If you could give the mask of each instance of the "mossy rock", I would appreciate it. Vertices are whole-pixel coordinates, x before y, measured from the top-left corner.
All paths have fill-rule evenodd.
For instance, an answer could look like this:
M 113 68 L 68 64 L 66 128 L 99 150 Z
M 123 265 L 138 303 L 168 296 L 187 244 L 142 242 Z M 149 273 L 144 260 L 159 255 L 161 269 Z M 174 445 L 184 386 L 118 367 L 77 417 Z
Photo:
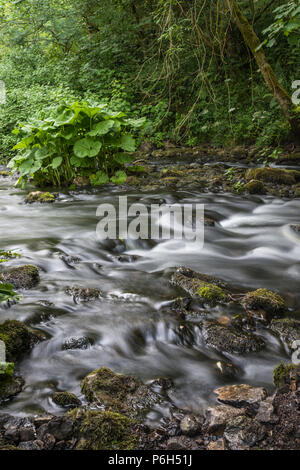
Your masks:
M 263 288 L 257 290 L 249 292 L 243 297 L 242 302 L 242 306 L 246 309 L 248 313 L 259 319 L 265 320 L 269 320 L 275 316 L 280 316 L 286 311 L 286 307 L 284 299 L 279 295 L 273 292 Z
M 132 186 L 136 186 L 140 184 L 140 183 L 139 179 L 135 176 L 128 176 L 126 180 L 126 184 Z
M 116 373 L 105 366 L 89 374 L 82 382 L 82 391 L 85 395 L 89 403 L 91 403 L 105 407 L 105 409 L 116 412 L 120 412 L 131 416 L 135 416 L 151 408 L 153 404 L 159 401 L 159 396 L 151 390 L 150 386 L 144 384 L 137 378 Z
M 300 198 L 300 187 L 297 187 L 294 191 L 294 197 Z
M 181 287 L 184 290 L 191 296 L 202 300 L 207 303 L 214 304 L 218 302 L 226 302 L 230 300 L 228 293 L 225 291 L 226 283 L 211 276 L 195 272 L 186 267 L 181 267 L 176 270 L 171 279 L 171 284 Z
M 202 332 L 206 345 L 213 348 L 222 353 L 224 352 L 238 354 L 245 354 L 262 350 L 265 346 L 264 339 L 249 332 L 245 332 L 228 326 L 221 325 L 220 323 L 213 321 L 207 321 L 203 323 Z
M 28 194 L 25 200 L 25 203 L 32 203 L 36 202 L 43 203 L 53 203 L 57 197 L 57 195 L 56 194 L 52 194 L 48 192 L 35 191 Z
M 52 397 L 53 402 L 59 406 L 64 407 L 70 408 L 71 407 L 77 407 L 81 405 L 81 402 L 75 394 L 68 392 L 55 392 Z
M 136 449 L 139 437 L 136 431 L 136 423 L 130 418 L 122 414 L 109 411 L 89 410 L 85 411 L 81 409 L 75 409 L 68 414 L 73 421 L 78 441 L 76 448 L 78 450 L 131 450 Z
M 22 323 L 16 320 L 8 320 L 1 324 L 0 325 L 0 340 L 4 341 L 6 348 L 6 360 L 9 362 L 15 362 L 25 353 L 29 351 L 37 340 L 37 337 Z
M 177 169 L 173 167 L 169 167 L 171 168 L 166 168 L 161 171 L 159 175 L 160 178 L 174 177 L 179 178 L 177 177 L 182 177 L 186 176 L 186 173 L 184 171 Z
M 245 176 L 248 181 L 255 180 L 266 181 L 264 182 L 272 183 L 285 184 L 290 185 L 295 184 L 296 181 L 293 172 L 287 170 L 271 168 L 258 168 L 254 169 L 247 169 Z
M 289 384 L 291 376 L 293 373 L 297 368 L 297 366 L 293 364 L 285 364 L 281 363 L 274 369 L 273 374 L 273 381 L 275 386 L 280 387 Z
M 10 400 L 14 397 L 21 392 L 24 386 L 25 382 L 22 377 L 13 374 L 12 376 L 2 375 L 0 375 L 0 403 L 4 401 Z
M 283 343 L 285 343 L 291 352 L 293 351 L 292 345 L 294 341 L 300 340 L 300 321 L 288 318 L 282 319 L 273 319 L 271 323 L 270 328 L 275 334 L 279 336 Z
M 258 180 L 252 179 L 250 182 L 244 185 L 244 190 L 251 194 L 265 194 L 266 192 L 265 186 L 264 186 L 263 182 Z
M 76 186 L 74 187 L 81 188 L 89 187 L 91 186 L 90 179 L 86 177 L 80 176 L 76 176 L 78 177 L 74 178 L 73 183 Z
M 13 285 L 15 289 L 30 289 L 34 287 L 38 284 L 40 279 L 39 274 L 38 267 L 31 265 L 26 265 L 19 267 L 10 269 L 4 272 L 0 276 L 0 281 L 9 283 Z

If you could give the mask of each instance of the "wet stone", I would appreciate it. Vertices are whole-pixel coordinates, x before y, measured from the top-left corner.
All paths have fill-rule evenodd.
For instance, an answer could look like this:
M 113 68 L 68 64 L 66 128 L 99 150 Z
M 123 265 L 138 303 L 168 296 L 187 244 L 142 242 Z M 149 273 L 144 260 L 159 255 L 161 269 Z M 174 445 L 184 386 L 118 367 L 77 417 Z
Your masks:
M 203 417 L 194 415 L 187 415 L 181 420 L 180 425 L 180 429 L 182 433 L 183 434 L 189 436 L 193 436 L 199 433 L 201 430 L 202 425 L 204 420 Z
M 238 416 L 244 415 L 247 411 L 243 408 L 235 408 L 231 406 L 225 405 L 219 405 L 215 407 L 209 407 L 206 412 L 206 417 L 205 421 L 204 426 L 205 431 L 209 433 L 218 435 L 222 434 L 224 430 L 229 419 Z
M 293 342 L 300 340 L 300 321 L 292 319 L 284 318 L 286 319 L 273 319 L 270 326 L 271 331 L 275 333 L 288 348 L 291 351 L 293 351 Z
M 89 288 L 71 287 L 67 287 L 65 291 L 68 295 L 72 296 L 75 303 L 83 302 L 87 302 L 98 299 L 100 298 L 101 294 L 100 290 L 95 288 Z
M 29 441 L 27 442 L 21 442 L 18 447 L 19 449 L 29 451 L 36 451 L 41 450 L 41 448 L 37 441 Z
M 71 338 L 70 338 L 64 342 L 63 347 L 64 350 L 81 349 L 88 349 L 91 345 L 92 344 L 89 338 L 85 337 L 73 337 Z
M 248 332 L 244 332 L 234 328 L 222 325 L 213 321 L 207 321 L 203 323 L 202 332 L 204 340 L 207 346 L 211 347 L 221 352 L 225 352 L 238 354 L 242 354 L 259 351 L 264 348 L 265 344 L 263 338 Z
M 261 387 L 253 387 L 247 384 L 242 384 L 240 385 L 232 385 L 226 386 L 216 389 L 214 393 L 216 393 L 220 402 L 236 407 L 240 408 L 244 407 L 258 410 L 260 402 L 264 400 L 267 396 L 267 393 L 265 389 Z

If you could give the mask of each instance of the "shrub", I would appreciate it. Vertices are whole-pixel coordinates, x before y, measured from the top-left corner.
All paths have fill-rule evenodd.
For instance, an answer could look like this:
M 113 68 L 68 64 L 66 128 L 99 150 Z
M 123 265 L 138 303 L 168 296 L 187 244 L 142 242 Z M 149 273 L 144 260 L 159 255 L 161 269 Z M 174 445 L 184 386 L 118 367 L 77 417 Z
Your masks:
M 126 180 L 125 165 L 133 160 L 133 153 L 136 149 L 136 142 L 132 133 L 145 124 L 145 119 L 127 119 L 124 112 L 109 112 L 104 104 L 96 105 L 76 102 L 70 105 L 62 104 L 51 110 L 50 116 L 42 119 L 34 119 L 25 124 L 20 124 L 13 132 L 23 138 L 13 149 L 20 151 L 13 157 L 8 166 L 15 172 L 20 172 L 18 183 L 25 182 L 32 177 L 37 185 L 51 184 L 57 186 L 70 183 L 77 175 L 89 176 L 92 184 L 97 185 L 111 182 L 119 184 Z

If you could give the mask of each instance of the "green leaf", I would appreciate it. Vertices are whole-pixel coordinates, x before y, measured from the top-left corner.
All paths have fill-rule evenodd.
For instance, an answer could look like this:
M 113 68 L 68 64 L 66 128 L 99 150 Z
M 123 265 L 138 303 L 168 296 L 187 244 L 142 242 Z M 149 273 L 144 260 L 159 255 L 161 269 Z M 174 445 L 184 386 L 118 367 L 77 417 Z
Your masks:
M 60 134 L 64 139 L 69 140 L 77 134 L 77 132 L 73 130 L 75 129 L 71 127 L 72 128 L 67 128 L 62 130 L 60 133 Z
M 143 117 L 139 119 L 126 119 L 125 122 L 127 124 L 134 128 L 139 128 L 143 127 L 146 122 L 146 117 Z
M 19 171 L 21 175 L 22 176 L 27 175 L 31 173 L 31 171 L 33 164 L 33 160 L 31 159 L 27 160 L 25 160 L 19 167 Z
M 36 159 L 41 160 L 48 157 L 49 156 L 49 152 L 47 148 L 46 147 L 42 147 L 42 148 L 37 149 L 35 153 L 35 158 L 38 158 Z
M 70 163 L 75 167 L 80 167 L 82 164 L 84 160 L 79 158 L 74 155 L 72 155 L 70 159 Z
M 93 136 L 105 135 L 106 134 L 114 127 L 115 122 L 112 120 L 105 120 L 107 121 L 102 121 L 96 124 L 93 128 L 88 134 L 88 135 Z
M 8 301 L 13 299 L 17 300 L 19 297 L 17 293 L 13 291 L 14 287 L 12 284 L 6 283 L 0 283 L 0 303 L 3 302 Z
M 124 183 L 127 179 L 127 176 L 125 172 L 121 170 L 119 172 L 118 170 L 112 178 L 111 176 L 111 181 L 116 184 L 120 184 Z
M 74 146 L 74 151 L 75 155 L 79 158 L 90 157 L 94 157 L 98 154 L 100 150 L 102 145 L 100 141 L 96 141 L 90 137 L 86 137 L 77 141 Z
M 121 138 L 120 144 L 120 148 L 121 148 L 126 151 L 130 152 L 134 152 L 136 149 L 136 144 L 135 140 L 132 136 L 128 135 L 123 135 Z
M 97 186 L 108 183 L 109 182 L 109 178 L 107 174 L 103 171 L 98 171 L 97 173 L 90 176 L 90 181 L 93 186 Z
M 0 375 L 3 375 L 12 376 L 12 375 L 14 371 L 14 363 L 0 362 Z
M 131 154 L 125 153 L 117 153 L 113 155 L 113 159 L 118 163 L 123 165 L 124 164 L 132 162 L 132 161 L 135 157 L 136 156 Z
M 57 157 L 53 159 L 51 164 L 50 166 L 54 169 L 58 168 L 62 163 L 63 159 L 62 157 Z

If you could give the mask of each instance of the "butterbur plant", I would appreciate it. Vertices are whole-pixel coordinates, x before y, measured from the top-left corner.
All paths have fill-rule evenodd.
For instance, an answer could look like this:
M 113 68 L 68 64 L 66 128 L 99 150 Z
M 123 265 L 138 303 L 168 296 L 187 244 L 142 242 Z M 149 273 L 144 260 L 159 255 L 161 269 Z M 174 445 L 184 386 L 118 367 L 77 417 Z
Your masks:
M 20 300 L 20 296 L 12 289 L 14 288 L 12 284 L 6 283 L 0 283 L 0 304 L 3 302 L 7 302 L 14 301 L 16 302 Z
M 108 112 L 106 105 L 91 106 L 86 103 L 76 102 L 70 105 L 64 103 L 52 110 L 51 115 L 43 120 L 32 120 L 26 124 L 20 124 L 13 132 L 23 138 L 14 148 L 19 153 L 9 162 L 9 167 L 15 172 L 19 172 L 20 176 L 18 183 L 25 182 L 32 178 L 36 184 L 41 185 L 49 184 L 59 186 L 71 183 L 75 176 L 89 176 L 92 185 L 99 185 L 110 182 L 122 184 L 126 179 L 125 165 L 133 160 L 133 153 L 136 149 L 136 141 L 133 134 L 144 125 L 146 119 L 130 119 L 122 112 Z
M 13 376 L 12 375 L 14 371 L 14 363 L 0 362 L 0 375 L 11 376 Z

